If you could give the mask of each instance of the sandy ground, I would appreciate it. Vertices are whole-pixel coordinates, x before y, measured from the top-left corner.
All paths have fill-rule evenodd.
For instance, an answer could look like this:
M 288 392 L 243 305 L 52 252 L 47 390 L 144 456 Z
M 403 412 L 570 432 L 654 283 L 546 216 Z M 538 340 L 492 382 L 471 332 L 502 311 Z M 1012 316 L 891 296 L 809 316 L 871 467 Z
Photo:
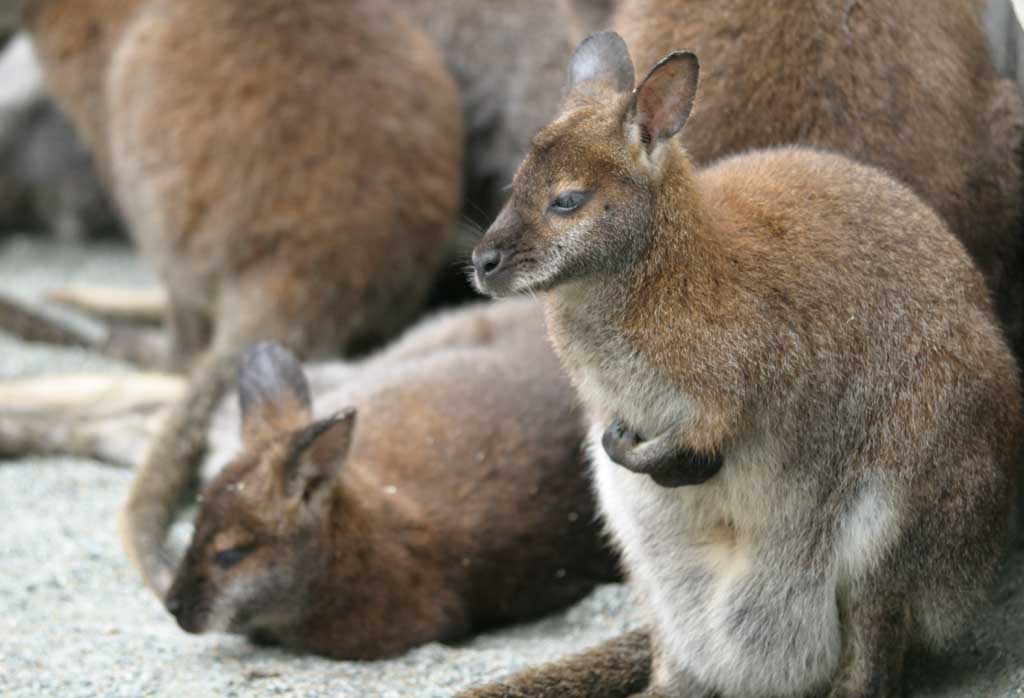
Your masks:
M 131 473 L 88 461 L 50 458 L 0 462 L 0 697 L 17 698 L 44 696 L 228 696 L 447 697 L 463 686 L 571 652 L 610 637 L 633 623 L 625 590 L 618 586 L 603 587 L 568 612 L 533 624 L 503 630 L 458 646 L 428 645 L 395 660 L 372 663 L 336 662 L 251 646 L 242 639 L 224 636 L 194 637 L 183 634 L 142 585 L 122 554 L 116 530 L 116 513 L 130 481 Z M 913 663 L 912 696 L 991 696 L 1024 698 L 1024 548 L 1016 546 L 996 591 L 996 608 L 979 618 L 976 628 L 948 652 L 919 659 Z M 131 253 L 118 247 L 69 248 L 17 238 L 0 243 L 0 291 L 35 300 L 43 290 L 74 282 L 144 285 L 151 279 Z M 82 352 L 27 345 L 0 334 L 0 377 L 83 370 L 124 370 L 117 365 Z

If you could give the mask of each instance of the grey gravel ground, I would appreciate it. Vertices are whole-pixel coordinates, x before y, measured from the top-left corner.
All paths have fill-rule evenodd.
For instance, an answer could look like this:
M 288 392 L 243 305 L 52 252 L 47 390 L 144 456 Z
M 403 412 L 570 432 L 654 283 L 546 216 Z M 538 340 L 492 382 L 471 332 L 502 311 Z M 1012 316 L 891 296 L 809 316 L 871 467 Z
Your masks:
M 195 637 L 182 633 L 141 584 L 123 556 L 116 531 L 116 513 L 132 474 L 89 461 L 47 458 L 0 462 L 0 695 L 6 698 L 112 696 L 230 696 L 447 697 L 463 686 L 592 645 L 632 625 L 625 590 L 617 586 L 604 587 L 565 614 L 484 636 L 458 647 L 428 645 L 395 660 L 372 663 L 336 662 L 251 646 L 241 639 L 223 636 Z M 1024 698 L 1024 549 L 1017 545 L 996 592 L 997 608 L 980 618 L 976 629 L 948 653 L 916 661 L 913 666 L 913 696 L 991 696 Z M 151 278 L 129 251 L 115 247 L 80 249 L 17 238 L 0 244 L 0 291 L 33 300 L 45 289 L 73 282 L 148 284 Z M 122 369 L 118 365 L 83 352 L 26 345 L 0 334 L 0 378 L 61 371 Z

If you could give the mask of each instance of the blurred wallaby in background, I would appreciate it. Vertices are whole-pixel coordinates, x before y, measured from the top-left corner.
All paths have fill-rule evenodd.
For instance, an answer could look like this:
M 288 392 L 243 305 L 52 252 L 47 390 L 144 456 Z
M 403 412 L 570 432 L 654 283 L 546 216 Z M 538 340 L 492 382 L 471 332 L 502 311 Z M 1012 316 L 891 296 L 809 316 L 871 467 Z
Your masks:
M 25 34 L 17 34 L 7 42 L 0 57 L 0 230 L 31 230 L 43 228 L 65 241 L 81 241 L 94 234 L 115 231 L 118 226 L 117 218 L 95 173 L 90 155 L 79 142 L 73 130 L 46 94 L 42 74 L 29 39 Z
M 466 129 L 466 217 L 486 226 L 503 202 L 515 171 L 528 149 L 532 135 L 554 115 L 566 64 L 578 39 L 610 21 L 611 3 L 607 0 L 520 0 L 514 3 L 503 0 L 396 0 L 396 4 L 420 25 L 441 50 L 461 92 Z
M 681 141 L 698 164 L 751 148 L 796 143 L 833 149 L 884 169 L 907 184 L 943 217 L 978 263 L 994 293 L 998 312 L 1019 358 L 1024 350 L 1024 276 L 1015 272 L 1022 255 L 1021 139 L 1024 132 L 1024 110 L 1016 84 L 996 74 L 981 21 L 984 0 L 935 0 L 924 5 L 914 0 L 785 0 L 767 3 L 760 0 L 620 0 L 614 26 L 630 47 L 639 72 L 645 71 L 670 50 L 692 49 L 710 70 Z
M 126 510 L 126 544 L 150 585 L 162 592 L 171 579 L 159 548 L 171 509 L 203 447 L 207 420 L 218 398 L 231 383 L 237 352 L 256 340 L 275 340 L 306 356 L 365 350 L 403 328 L 418 312 L 447 250 L 459 201 L 462 146 L 461 115 L 457 91 L 432 44 L 397 13 L 376 2 L 257 0 L 30 0 L 24 14 L 52 92 L 90 148 L 139 248 L 158 272 L 170 298 L 171 364 L 192 365 L 192 387 L 170 418 L 139 473 Z

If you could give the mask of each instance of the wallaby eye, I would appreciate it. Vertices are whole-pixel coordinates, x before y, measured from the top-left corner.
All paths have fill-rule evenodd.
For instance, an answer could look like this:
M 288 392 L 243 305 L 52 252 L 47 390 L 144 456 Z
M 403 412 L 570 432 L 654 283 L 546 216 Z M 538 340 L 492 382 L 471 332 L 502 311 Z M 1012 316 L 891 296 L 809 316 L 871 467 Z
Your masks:
M 253 550 L 253 546 L 240 546 L 223 550 L 215 554 L 214 561 L 221 569 L 228 569 L 236 565 L 244 559 Z
M 550 204 L 551 211 L 561 214 L 568 214 L 580 208 L 590 197 L 590 192 L 578 191 L 561 192 Z

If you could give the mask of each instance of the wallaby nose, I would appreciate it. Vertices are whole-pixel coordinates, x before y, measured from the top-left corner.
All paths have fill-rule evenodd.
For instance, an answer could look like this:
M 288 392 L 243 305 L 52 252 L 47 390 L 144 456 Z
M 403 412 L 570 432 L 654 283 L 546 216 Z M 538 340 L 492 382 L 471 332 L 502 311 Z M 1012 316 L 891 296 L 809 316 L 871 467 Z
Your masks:
M 473 264 L 478 277 L 485 278 L 492 275 L 500 270 L 504 261 L 504 254 L 500 251 L 493 248 L 482 249 L 477 248 L 473 253 L 472 258 Z
M 182 609 L 182 604 L 179 598 L 175 596 L 170 596 L 165 599 L 164 604 L 167 611 L 177 618 Z

